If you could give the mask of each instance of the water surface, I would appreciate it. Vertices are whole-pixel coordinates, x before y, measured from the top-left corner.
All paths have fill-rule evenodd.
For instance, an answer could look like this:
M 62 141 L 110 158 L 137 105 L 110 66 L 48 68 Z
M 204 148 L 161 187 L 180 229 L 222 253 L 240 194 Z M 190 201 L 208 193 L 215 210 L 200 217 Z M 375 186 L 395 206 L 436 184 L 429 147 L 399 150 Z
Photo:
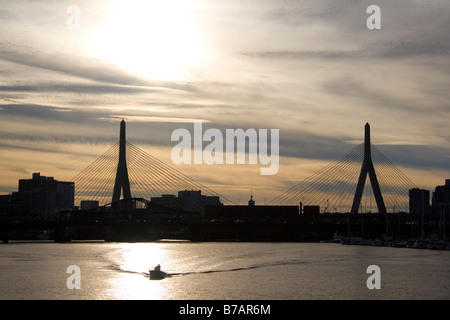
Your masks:
M 14 243 L 0 244 L 0 299 L 154 299 L 186 299 L 190 300 L 221 299 L 293 300 L 316 299 L 450 299 L 450 251 L 442 251 L 384 247 L 350 246 L 327 243 L 222 243 L 156 242 L 150 243 Z M 381 272 L 381 289 L 368 290 L 366 283 L 369 276 L 366 272 L 369 265 L 379 265 Z M 71 274 L 67 273 L 67 268 L 72 265 L 79 265 L 81 288 L 69 290 L 66 283 Z M 160 263 L 163 270 L 171 275 L 167 279 L 157 281 L 149 280 L 148 269 Z

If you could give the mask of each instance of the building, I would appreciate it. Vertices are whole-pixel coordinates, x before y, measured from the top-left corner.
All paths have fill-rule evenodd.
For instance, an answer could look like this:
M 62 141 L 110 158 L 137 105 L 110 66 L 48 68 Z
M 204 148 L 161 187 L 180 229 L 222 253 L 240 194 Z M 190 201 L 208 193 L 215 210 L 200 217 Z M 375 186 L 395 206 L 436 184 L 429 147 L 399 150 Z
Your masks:
M 0 215 L 1 215 L 0 219 L 5 216 L 10 214 L 13 212 L 12 195 L 10 194 L 6 195 L 0 195 Z
M 450 216 L 450 179 L 446 179 L 445 181 L 445 185 L 441 186 L 436 186 L 434 193 L 433 191 L 432 200 L 432 206 L 435 211 L 436 212 L 441 215 L 445 217 L 446 216 Z
M 316 205 L 312 205 L 308 206 L 304 205 L 306 206 L 303 206 L 303 215 L 308 218 L 319 218 L 320 216 L 320 206 Z
M 187 211 L 197 211 L 204 215 L 206 206 L 218 206 L 222 205 L 218 196 L 210 196 L 202 195 L 200 190 L 186 190 L 178 192 L 178 196 L 171 194 L 165 194 L 160 197 L 151 197 L 151 203 L 164 207 L 178 210 Z
M 429 190 L 427 190 L 416 188 L 414 188 L 409 190 L 409 212 L 412 214 L 417 214 L 419 215 L 426 214 L 430 213 L 430 194 Z
M 99 201 L 93 200 L 82 200 L 80 203 L 80 210 L 90 210 L 97 209 L 99 206 Z
M 299 211 L 299 206 L 275 206 L 263 205 L 259 206 L 253 205 L 228 205 L 226 206 L 207 206 L 206 209 L 205 218 L 212 220 L 233 221 L 267 221 L 286 220 L 298 217 Z
M 60 210 L 72 210 L 74 207 L 74 197 L 75 189 L 74 182 L 58 181 L 51 177 L 41 176 L 39 172 L 33 174 L 31 179 L 19 179 L 18 192 L 13 192 L 11 196 L 11 204 L 13 207 L 13 213 L 18 219 L 23 218 L 46 220 L 56 218 Z
M 251 206 L 255 206 L 255 200 L 254 202 L 253 197 L 251 193 L 251 197 L 249 201 L 248 200 L 248 205 Z

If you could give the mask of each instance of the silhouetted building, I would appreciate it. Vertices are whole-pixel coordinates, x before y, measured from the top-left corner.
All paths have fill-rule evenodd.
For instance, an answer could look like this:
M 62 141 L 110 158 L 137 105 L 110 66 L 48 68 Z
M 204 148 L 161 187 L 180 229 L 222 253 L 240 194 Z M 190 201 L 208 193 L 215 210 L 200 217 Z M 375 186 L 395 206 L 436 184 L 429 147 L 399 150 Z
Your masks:
M 211 205 L 216 206 L 223 205 L 220 201 L 218 196 L 210 196 L 202 195 L 200 190 L 186 190 L 178 192 L 178 198 L 174 195 L 170 194 L 165 194 L 160 197 L 152 197 L 151 202 L 158 205 L 169 208 L 186 211 L 196 211 L 200 212 L 203 217 L 205 210 L 205 206 Z
M 419 214 L 417 215 L 428 214 L 430 211 L 430 194 L 429 190 L 427 190 L 416 188 L 414 188 L 409 190 L 409 212 L 412 214 Z
M 441 186 L 436 186 L 434 193 L 433 191 L 432 201 L 432 205 L 434 210 L 440 214 L 445 215 L 450 215 L 450 179 L 446 179 L 445 181 L 445 185 Z
M 12 195 L 10 194 L 6 195 L 0 195 L 0 215 L 4 216 L 12 213 L 13 212 Z M 0 218 L 1 220 L 1 216 Z
M 21 218 L 26 217 L 30 219 L 51 219 L 55 218 L 60 210 L 71 210 L 74 206 L 74 182 L 57 181 L 52 177 L 41 176 L 40 173 L 33 173 L 32 179 L 19 179 L 19 185 L 18 192 L 12 193 L 11 203 L 14 208 L 14 213 L 17 218 Z
M 257 220 L 264 221 L 280 219 L 283 220 L 298 217 L 299 207 L 297 206 L 268 206 L 264 205 L 260 206 L 234 205 L 229 205 L 225 206 L 207 206 L 205 212 L 205 218 L 210 219 L 216 219 L 226 221 L 244 222 L 251 220 Z
M 99 201 L 91 200 L 82 200 L 80 203 L 80 210 L 88 210 L 97 209 L 99 206 Z
M 310 206 L 305 205 L 304 207 L 303 205 L 303 214 L 305 217 L 312 218 L 318 218 L 320 215 L 320 206 L 314 205 L 308 205 Z
M 248 205 L 251 206 L 255 206 L 255 200 L 254 202 L 253 197 L 251 193 L 251 197 L 249 201 L 248 200 Z

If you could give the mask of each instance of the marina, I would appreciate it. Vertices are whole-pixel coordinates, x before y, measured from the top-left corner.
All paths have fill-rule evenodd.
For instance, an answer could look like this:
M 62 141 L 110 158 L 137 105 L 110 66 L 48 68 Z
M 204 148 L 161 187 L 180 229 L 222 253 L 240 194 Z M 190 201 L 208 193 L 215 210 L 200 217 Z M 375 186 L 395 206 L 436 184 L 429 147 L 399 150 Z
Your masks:
M 446 250 L 450 251 L 450 240 L 446 238 L 444 239 L 437 237 L 422 238 L 418 239 L 400 240 L 391 239 L 387 238 L 383 239 L 376 239 L 372 240 L 364 239 L 361 237 L 343 237 L 338 241 L 344 245 L 356 245 L 375 246 L 379 246 L 401 248 L 427 249 L 438 250 Z

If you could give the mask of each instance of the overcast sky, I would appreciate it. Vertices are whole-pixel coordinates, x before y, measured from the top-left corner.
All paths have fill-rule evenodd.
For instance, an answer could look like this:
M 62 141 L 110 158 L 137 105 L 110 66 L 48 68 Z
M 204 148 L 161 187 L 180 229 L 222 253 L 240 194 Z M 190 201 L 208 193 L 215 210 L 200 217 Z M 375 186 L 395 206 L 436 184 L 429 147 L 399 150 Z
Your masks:
M 234 199 L 248 200 L 241 190 L 269 200 L 275 191 L 307 176 L 362 143 L 365 123 L 371 123 L 373 143 L 419 187 L 431 189 L 450 178 L 450 151 L 449 132 L 450 106 L 450 1 L 373 1 L 339 0 L 332 1 L 250 0 L 78 1 L 0 0 L 0 194 L 17 190 L 17 180 L 37 171 L 60 180 L 70 180 L 117 141 L 120 118 L 126 118 L 129 142 L 171 164 L 170 152 L 175 144 L 169 138 L 175 128 L 193 129 L 193 119 L 204 120 L 207 128 L 280 129 L 280 169 L 277 175 L 261 178 L 258 166 L 185 166 L 178 169 Z M 369 30 L 366 25 L 368 5 L 377 4 L 381 10 L 381 30 Z M 79 20 L 74 19 L 73 5 L 80 10 Z

